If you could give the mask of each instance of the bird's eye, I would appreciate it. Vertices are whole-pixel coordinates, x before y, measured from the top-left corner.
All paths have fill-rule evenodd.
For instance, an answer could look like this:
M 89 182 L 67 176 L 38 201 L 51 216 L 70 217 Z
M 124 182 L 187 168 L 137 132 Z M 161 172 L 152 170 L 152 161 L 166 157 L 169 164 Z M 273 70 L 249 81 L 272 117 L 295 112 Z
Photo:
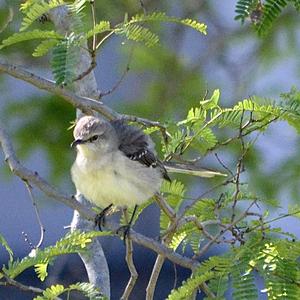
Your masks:
M 93 136 L 88 140 L 91 142 L 92 142 L 96 141 L 99 137 L 99 135 L 95 135 Z

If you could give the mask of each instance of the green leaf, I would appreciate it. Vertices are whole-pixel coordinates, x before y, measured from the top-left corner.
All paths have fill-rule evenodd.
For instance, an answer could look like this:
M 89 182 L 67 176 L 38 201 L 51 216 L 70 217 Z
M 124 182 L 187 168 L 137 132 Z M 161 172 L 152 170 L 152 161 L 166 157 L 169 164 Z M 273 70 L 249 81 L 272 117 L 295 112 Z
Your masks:
M 167 16 L 165 13 L 161 12 L 153 12 L 155 13 L 144 15 L 139 15 L 133 16 L 129 22 L 129 23 L 144 22 L 155 21 L 166 22 L 170 22 L 179 23 L 186 26 L 190 27 L 201 33 L 206 34 L 206 32 L 207 26 L 203 23 L 197 22 L 196 20 L 186 19 L 182 19 L 174 17 Z
M 166 199 L 169 205 L 173 207 L 176 211 L 178 210 L 184 198 L 185 191 L 185 187 L 184 184 L 179 181 L 175 180 L 171 181 L 173 182 L 164 181 L 161 188 L 161 191 Z
M 38 276 L 38 278 L 42 281 L 46 280 L 45 279 L 48 275 L 47 269 L 48 265 L 48 262 L 44 263 L 40 263 L 35 265 L 34 268 L 35 266 L 35 271 Z
M 91 300 L 102 300 L 107 299 L 107 298 L 103 296 L 100 292 L 98 288 L 96 288 L 93 284 L 82 282 L 84 283 L 79 283 L 73 284 L 69 286 L 68 291 L 76 291 L 74 290 L 80 291 L 83 295 Z
M 288 1 L 284 0 L 265 0 L 264 2 L 262 13 L 263 13 L 261 19 L 258 23 L 256 27 L 256 29 L 259 35 L 265 35 L 269 31 L 272 26 L 274 22 L 282 12 L 282 9 L 286 7 L 288 3 Z
M 250 16 L 253 10 L 257 7 L 258 1 L 259 0 L 238 0 L 235 7 L 235 12 L 237 15 L 235 16 L 235 20 L 241 20 L 242 25 L 244 23 L 246 18 L 250 18 Z
M 155 34 L 149 30 L 149 29 L 136 24 L 131 24 L 129 23 L 119 28 L 115 29 L 115 34 L 120 35 L 125 35 L 127 39 L 135 41 L 144 43 L 147 47 L 151 47 L 158 43 L 159 41 L 159 37 Z
M 216 136 L 211 129 L 207 127 L 195 133 L 195 137 L 192 142 L 191 145 L 192 146 L 198 150 L 201 154 L 205 154 L 208 150 L 213 148 L 217 143 L 218 141 Z
M 46 2 L 42 0 L 43 1 L 36 2 L 31 4 L 31 6 L 25 6 L 21 7 L 21 9 L 25 14 L 25 15 L 22 21 L 20 31 L 24 31 L 25 30 L 35 21 L 44 14 L 48 12 L 50 10 L 59 6 L 65 5 L 66 3 L 65 1 L 61 0 L 51 0 L 48 2 Z
M 45 264 L 49 262 L 56 257 L 60 255 L 68 254 L 73 253 L 78 253 L 85 250 L 94 238 L 102 236 L 107 236 L 111 234 L 110 232 L 106 232 L 92 231 L 86 233 L 78 231 L 73 232 L 68 234 L 63 238 L 56 242 L 55 246 L 49 246 L 42 250 L 41 249 L 37 250 L 35 256 L 31 255 L 24 257 L 21 261 L 17 260 L 12 262 L 9 262 L 8 266 L 3 268 L 3 270 L 9 277 L 14 278 L 30 267 L 40 264 Z
M 13 261 L 13 253 L 12 249 L 11 249 L 3 235 L 0 234 L 0 244 L 5 248 L 9 255 L 9 260 L 10 262 Z
M 46 54 L 59 43 L 59 40 L 55 39 L 51 39 L 43 41 L 35 48 L 35 49 L 32 55 L 35 57 L 40 57 Z
M 206 118 L 206 111 L 201 107 L 195 107 L 197 108 L 192 108 L 188 111 L 187 118 L 177 123 L 177 126 L 189 124 L 193 125 L 193 124 L 197 123 L 198 126 L 204 123 L 204 122 Z
M 206 110 L 216 108 L 218 105 L 219 100 L 220 96 L 220 91 L 218 88 L 216 91 L 215 89 L 211 98 L 206 100 L 200 101 L 200 105 Z
M 64 293 L 65 289 L 63 285 L 57 284 L 55 285 L 53 285 L 45 290 L 43 293 L 43 296 L 38 296 L 33 299 L 34 300 L 53 300 L 57 297 L 63 293 Z
M 186 237 L 187 236 L 186 232 L 181 232 L 178 234 L 174 233 L 176 234 L 172 237 L 171 243 L 170 241 L 169 247 L 174 251 L 176 251 L 179 246 Z
M 29 40 L 38 39 L 55 39 L 60 40 L 64 38 L 59 34 L 53 31 L 43 31 L 36 29 L 36 30 L 25 32 L 19 33 L 15 33 L 7 39 L 3 40 L 1 46 L 0 44 L 0 49 L 17 43 Z
M 112 29 L 110 27 L 110 22 L 108 21 L 102 21 L 94 26 L 96 27 L 92 29 L 87 32 L 84 38 L 84 40 L 89 38 L 100 33 L 106 32 L 107 31 L 111 31 Z
M 52 55 L 51 66 L 54 77 L 57 85 L 66 84 L 70 83 L 76 78 L 76 74 L 77 66 L 79 59 L 79 47 L 76 42 L 76 37 L 72 34 L 67 37 L 62 41 L 54 47 Z
M 298 204 L 290 204 L 288 207 L 288 213 L 293 216 L 300 218 L 300 205 Z
M 215 273 L 211 272 L 207 272 L 207 273 L 200 275 L 196 274 L 198 275 L 193 276 L 184 282 L 183 282 L 182 286 L 175 290 L 172 290 L 171 294 L 169 295 L 167 299 L 170 300 L 183 300 L 190 299 L 190 298 L 196 289 L 198 289 L 199 285 L 213 278 Z
M 171 181 L 173 182 L 164 181 L 162 185 L 161 190 L 162 193 L 164 198 L 172 208 L 174 208 L 176 212 L 177 212 L 181 205 L 184 199 L 185 189 L 184 185 L 180 182 L 176 180 Z M 164 232 L 168 227 L 170 221 L 168 216 L 162 211 L 161 210 L 160 219 L 160 226 L 161 232 Z

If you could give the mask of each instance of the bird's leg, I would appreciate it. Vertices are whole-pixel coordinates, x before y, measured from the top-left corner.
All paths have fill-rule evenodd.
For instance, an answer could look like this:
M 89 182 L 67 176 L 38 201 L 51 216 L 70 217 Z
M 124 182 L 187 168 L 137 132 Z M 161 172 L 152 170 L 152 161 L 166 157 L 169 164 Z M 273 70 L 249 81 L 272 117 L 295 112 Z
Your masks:
M 137 210 L 138 205 L 135 205 L 133 212 L 128 223 L 128 214 L 127 209 L 126 207 L 123 211 L 125 219 L 127 223 L 127 224 L 120 227 L 118 229 L 116 232 L 118 235 L 122 230 L 123 234 L 123 239 L 125 243 L 126 237 L 130 236 L 129 235 L 129 232 Z
M 100 213 L 96 215 L 95 220 L 95 226 L 98 226 L 99 230 L 102 231 L 102 226 L 105 226 L 105 218 L 108 211 L 112 208 L 113 204 L 110 204 L 110 205 L 103 209 Z

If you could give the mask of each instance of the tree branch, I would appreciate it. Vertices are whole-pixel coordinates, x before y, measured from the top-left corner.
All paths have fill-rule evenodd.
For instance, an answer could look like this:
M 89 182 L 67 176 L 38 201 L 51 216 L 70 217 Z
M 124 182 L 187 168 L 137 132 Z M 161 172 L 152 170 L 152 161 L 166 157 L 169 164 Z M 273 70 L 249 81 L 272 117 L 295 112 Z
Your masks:
M 70 91 L 62 87 L 55 85 L 54 82 L 28 71 L 18 66 L 11 64 L 7 63 L 0 58 L 0 71 L 8 74 L 14 77 L 22 80 L 38 88 L 49 92 L 59 96 L 83 112 L 87 114 L 93 114 L 93 110 L 97 112 L 109 119 L 121 118 L 127 121 L 131 122 L 135 122 L 148 127 L 158 127 L 161 129 L 165 130 L 165 127 L 159 122 L 137 117 L 132 115 L 120 114 L 110 108 L 101 102 L 90 98 L 77 95 Z
M 138 277 L 138 274 L 134 264 L 133 257 L 133 246 L 132 242 L 131 237 L 130 238 L 131 232 L 130 235 L 125 239 L 126 247 L 126 260 L 130 274 L 130 278 L 127 285 L 121 298 L 121 300 L 125 300 L 129 299 L 129 297 L 133 289 L 135 284 Z
M 34 293 L 37 294 L 41 294 L 45 291 L 44 290 L 39 288 L 27 285 L 25 285 L 9 277 L 4 273 L 2 273 L 0 274 L 4 276 L 5 282 L 1 282 L 1 284 L 13 286 L 23 291 L 28 292 Z M 56 297 L 55 300 L 63 300 L 59 297 Z

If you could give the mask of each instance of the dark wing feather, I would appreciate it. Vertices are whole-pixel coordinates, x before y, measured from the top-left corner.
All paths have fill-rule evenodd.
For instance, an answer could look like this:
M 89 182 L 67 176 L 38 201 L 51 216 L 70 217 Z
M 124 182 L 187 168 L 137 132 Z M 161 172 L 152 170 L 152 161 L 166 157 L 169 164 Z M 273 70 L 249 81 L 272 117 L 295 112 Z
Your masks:
M 151 142 L 150 138 L 146 135 L 139 129 L 135 127 L 125 124 L 123 120 L 114 120 L 110 123 L 115 129 L 120 141 L 119 145 L 119 149 L 130 159 L 138 162 L 148 167 L 154 168 L 158 167 L 160 170 L 164 179 L 170 181 L 170 179 L 165 168 L 162 163 L 162 162 L 157 159 L 150 146 Z

